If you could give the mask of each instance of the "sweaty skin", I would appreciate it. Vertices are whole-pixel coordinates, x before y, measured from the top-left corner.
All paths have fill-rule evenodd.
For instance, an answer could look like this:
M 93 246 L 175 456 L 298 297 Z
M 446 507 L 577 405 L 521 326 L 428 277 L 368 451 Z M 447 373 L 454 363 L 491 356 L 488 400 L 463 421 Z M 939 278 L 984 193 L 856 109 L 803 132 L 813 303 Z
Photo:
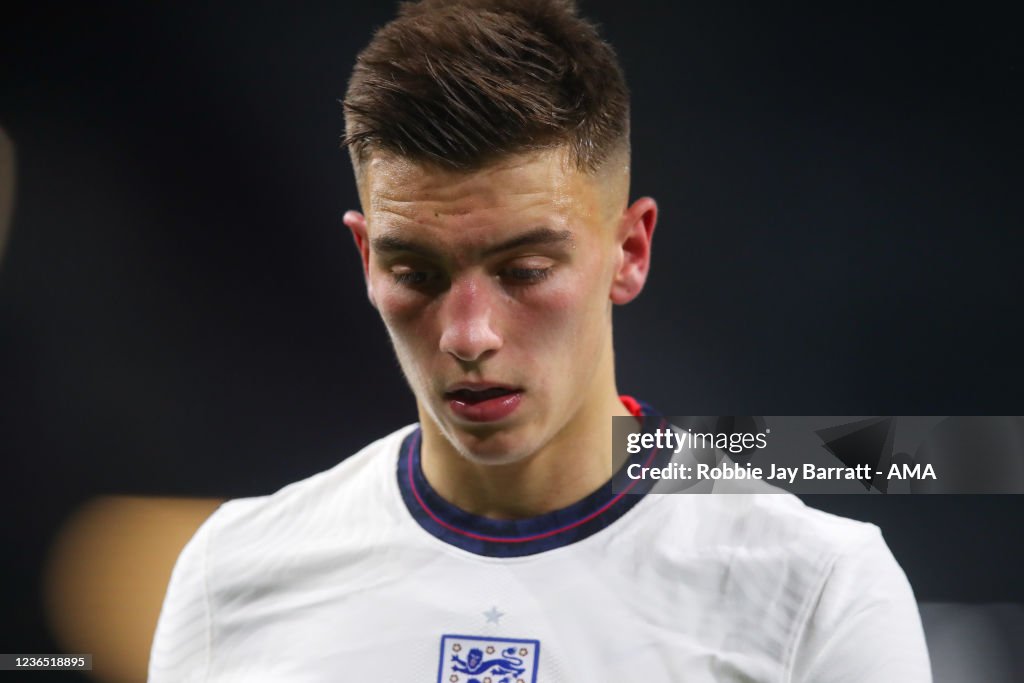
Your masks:
M 529 517 L 566 506 L 600 487 L 611 476 L 611 415 L 628 415 L 616 389 L 612 340 L 612 303 L 625 304 L 641 292 L 648 270 L 657 205 L 648 197 L 628 205 L 628 164 L 624 154 L 593 174 L 577 171 L 568 163 L 563 149 L 508 157 L 477 172 L 456 172 L 378 152 L 359 172 L 361 199 L 366 215 L 351 211 L 344 216 L 362 256 L 369 298 L 381 314 L 416 400 L 423 433 L 422 462 L 425 476 L 441 496 L 468 512 L 500 519 Z M 470 418 L 451 401 L 460 388 L 481 391 L 489 386 L 509 394 L 512 412 L 497 419 Z

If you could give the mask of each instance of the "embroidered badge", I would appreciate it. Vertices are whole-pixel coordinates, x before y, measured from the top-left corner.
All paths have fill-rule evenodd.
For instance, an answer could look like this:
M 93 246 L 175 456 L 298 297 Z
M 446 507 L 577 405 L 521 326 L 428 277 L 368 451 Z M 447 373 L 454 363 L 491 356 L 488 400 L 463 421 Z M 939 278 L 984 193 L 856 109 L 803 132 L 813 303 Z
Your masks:
M 441 653 L 437 683 L 536 683 L 540 643 L 536 640 L 456 635 L 443 635 L 441 642 Z

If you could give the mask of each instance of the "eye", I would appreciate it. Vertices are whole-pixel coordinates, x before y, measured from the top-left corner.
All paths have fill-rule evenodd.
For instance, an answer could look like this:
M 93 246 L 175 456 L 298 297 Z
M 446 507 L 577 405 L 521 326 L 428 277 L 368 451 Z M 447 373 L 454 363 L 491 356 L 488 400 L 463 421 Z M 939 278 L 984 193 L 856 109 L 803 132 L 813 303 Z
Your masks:
M 535 258 L 520 259 L 505 266 L 499 273 L 502 278 L 508 282 L 521 285 L 535 284 L 543 281 L 549 277 L 553 271 L 554 263 L 548 258 L 533 257 Z
M 443 276 L 439 271 L 423 268 L 419 268 L 403 265 L 395 265 L 390 270 L 394 283 L 413 288 L 423 288 L 432 286 L 437 284 L 442 280 Z
M 506 279 L 521 284 L 531 284 L 541 282 L 551 275 L 551 267 L 539 268 L 517 268 L 506 269 L 503 274 Z

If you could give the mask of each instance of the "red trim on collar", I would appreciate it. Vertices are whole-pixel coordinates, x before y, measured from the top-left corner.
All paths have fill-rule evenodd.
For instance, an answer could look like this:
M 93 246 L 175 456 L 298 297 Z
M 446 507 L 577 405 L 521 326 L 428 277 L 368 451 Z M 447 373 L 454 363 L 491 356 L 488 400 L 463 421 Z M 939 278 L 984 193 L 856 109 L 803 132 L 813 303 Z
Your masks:
M 641 418 L 644 416 L 642 407 L 637 400 L 630 396 L 621 394 L 620 399 L 623 404 L 632 415 L 637 418 Z

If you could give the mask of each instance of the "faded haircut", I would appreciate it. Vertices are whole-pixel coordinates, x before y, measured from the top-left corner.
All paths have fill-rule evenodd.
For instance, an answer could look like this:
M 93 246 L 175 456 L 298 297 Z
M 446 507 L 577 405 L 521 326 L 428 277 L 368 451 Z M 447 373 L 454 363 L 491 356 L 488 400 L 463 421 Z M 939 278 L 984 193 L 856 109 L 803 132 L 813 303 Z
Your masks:
M 622 70 L 612 47 L 602 40 L 593 24 L 580 17 L 572 0 L 424 0 L 400 4 L 398 16 L 379 30 L 358 57 L 344 101 L 346 129 L 343 145 L 347 146 L 358 172 L 376 150 L 455 170 L 477 170 L 503 156 L 565 146 L 574 167 L 592 173 L 617 152 L 629 150 L 629 95 Z

